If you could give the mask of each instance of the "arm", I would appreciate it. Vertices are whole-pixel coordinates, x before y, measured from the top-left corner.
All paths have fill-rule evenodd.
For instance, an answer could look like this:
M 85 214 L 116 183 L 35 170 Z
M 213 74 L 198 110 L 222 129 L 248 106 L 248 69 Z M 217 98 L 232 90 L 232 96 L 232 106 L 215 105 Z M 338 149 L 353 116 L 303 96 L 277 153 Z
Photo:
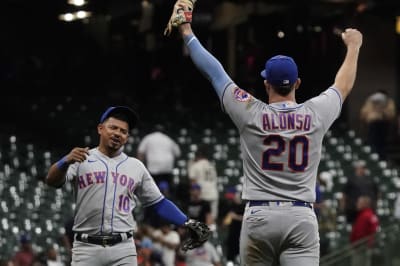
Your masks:
M 67 251 L 69 256 L 72 256 L 72 247 L 70 242 L 68 236 L 64 234 L 62 237 L 62 240 L 65 247 Z
M 70 164 L 77 162 L 83 162 L 88 154 L 88 152 L 89 148 L 79 148 L 77 147 L 72 150 L 69 154 L 65 156 L 57 162 L 53 164 L 50 168 L 46 177 L 46 182 L 49 186 L 56 187 L 56 188 L 61 186 L 64 184 L 65 180 L 66 173 Z
M 342 96 L 343 100 L 345 99 L 352 89 L 355 81 L 357 69 L 357 64 L 359 53 L 360 48 L 362 44 L 362 34 L 358 31 L 354 29 L 346 29 L 346 31 L 342 33 L 342 38 L 347 48 L 347 50 L 345 58 L 335 77 L 334 87 L 338 89 Z
M 188 217 L 184 214 L 182 212 L 174 203 L 169 200 L 164 198 L 162 200 L 151 206 L 158 216 L 176 225 L 180 226 L 184 224 L 188 219 Z
M 220 100 L 222 100 L 222 96 L 224 91 L 228 85 L 232 84 L 233 82 L 224 69 L 220 62 L 203 47 L 199 41 L 195 36 L 192 31 L 190 23 L 186 23 L 179 26 L 179 29 L 186 45 L 193 62 L 196 66 L 201 72 L 212 84 Z

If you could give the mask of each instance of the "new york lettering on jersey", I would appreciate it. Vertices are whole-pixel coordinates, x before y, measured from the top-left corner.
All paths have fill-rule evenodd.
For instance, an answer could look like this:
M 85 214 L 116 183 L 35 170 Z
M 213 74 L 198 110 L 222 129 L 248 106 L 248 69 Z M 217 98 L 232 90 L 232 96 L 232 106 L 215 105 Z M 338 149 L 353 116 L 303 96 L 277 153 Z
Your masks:
M 90 232 L 112 232 L 116 230 L 129 231 L 135 226 L 135 222 L 129 215 L 137 204 L 134 194 L 139 198 L 144 206 L 153 203 L 162 199 L 162 195 L 151 180 L 150 176 L 140 161 L 134 158 L 128 157 L 124 152 L 114 158 L 108 158 L 100 153 L 96 148 L 89 151 L 89 157 L 84 163 L 71 165 L 68 171 L 67 178 L 75 184 L 76 196 L 80 202 L 86 205 L 92 205 L 92 208 L 78 209 L 76 214 L 74 230 L 79 231 L 85 228 L 90 230 Z M 135 190 L 139 185 L 145 188 L 138 191 Z M 101 204 L 92 204 L 93 201 Z M 134 177 L 131 173 L 135 173 Z
M 88 172 L 80 173 L 80 174 L 77 178 L 78 188 L 81 189 L 86 189 L 92 186 L 93 185 L 104 185 L 105 183 L 105 179 L 107 176 L 107 172 L 105 171 L 91 171 L 89 170 Z M 128 174 L 120 173 L 112 171 L 111 170 L 112 182 L 114 185 L 116 184 L 123 188 L 123 187 L 127 187 L 129 191 L 133 192 L 135 183 L 135 181 L 133 177 L 129 177 Z

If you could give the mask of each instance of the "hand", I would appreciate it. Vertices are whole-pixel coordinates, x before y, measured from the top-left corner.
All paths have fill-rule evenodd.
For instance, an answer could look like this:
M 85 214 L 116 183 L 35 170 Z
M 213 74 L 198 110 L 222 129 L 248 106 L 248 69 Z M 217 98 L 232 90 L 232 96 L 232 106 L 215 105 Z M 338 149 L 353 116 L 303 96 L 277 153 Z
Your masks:
M 184 224 L 184 227 L 188 230 L 188 235 L 186 238 L 182 243 L 182 250 L 185 251 L 201 246 L 202 244 L 208 240 L 211 235 L 211 233 L 209 227 L 204 223 L 191 219 Z
M 175 4 L 170 18 L 164 32 L 164 35 L 168 36 L 171 34 L 173 27 L 177 27 L 181 25 L 191 23 L 192 21 L 192 13 L 194 6 L 194 5 L 197 0 L 177 0 Z
M 72 149 L 70 153 L 66 156 L 66 161 L 69 165 L 70 164 L 77 162 L 81 163 L 86 160 L 86 159 L 89 154 L 89 149 L 88 147 L 84 148 L 77 147 L 73 149 Z
M 361 47 L 362 43 L 363 36 L 362 35 L 357 29 L 349 28 L 347 28 L 341 35 L 343 41 L 348 48 L 352 47 L 357 48 L 357 49 Z

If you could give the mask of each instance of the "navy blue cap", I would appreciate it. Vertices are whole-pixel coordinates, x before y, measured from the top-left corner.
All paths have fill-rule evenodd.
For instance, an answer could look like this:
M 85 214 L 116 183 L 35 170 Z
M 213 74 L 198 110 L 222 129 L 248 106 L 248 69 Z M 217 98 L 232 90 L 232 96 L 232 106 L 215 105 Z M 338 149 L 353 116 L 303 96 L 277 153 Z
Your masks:
M 160 181 L 158 184 L 159 189 L 161 190 L 165 190 L 169 189 L 169 185 L 167 181 Z
M 265 64 L 265 69 L 261 72 L 261 76 L 271 84 L 277 86 L 291 85 L 295 83 L 298 78 L 298 69 L 296 64 L 293 58 L 286 56 L 282 55 L 278 55 L 269 59 Z
M 201 186 L 197 183 L 193 183 L 191 186 L 191 189 L 197 190 L 201 190 Z
M 118 113 L 122 113 L 128 116 L 128 123 L 131 130 L 135 125 L 136 125 L 138 120 L 138 116 L 136 112 L 130 108 L 125 106 L 111 106 L 113 107 L 109 107 L 102 115 L 100 119 L 100 123 L 102 123 L 113 114 Z
M 24 244 L 29 243 L 31 242 L 31 238 L 30 235 L 26 234 L 22 234 L 20 237 L 19 242 L 20 240 L 20 243 Z

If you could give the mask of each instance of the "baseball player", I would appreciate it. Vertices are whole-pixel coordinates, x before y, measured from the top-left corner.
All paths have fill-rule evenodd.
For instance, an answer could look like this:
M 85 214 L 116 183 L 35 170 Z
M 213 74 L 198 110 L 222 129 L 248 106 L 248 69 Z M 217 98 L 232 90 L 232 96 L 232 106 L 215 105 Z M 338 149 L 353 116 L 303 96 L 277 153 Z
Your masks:
M 136 251 L 132 237 L 135 226 L 135 221 L 132 213 L 137 203 L 138 198 L 144 207 L 149 207 L 162 218 L 176 225 L 188 228 L 189 237 L 182 244 L 182 250 L 195 248 L 205 242 L 209 236 L 209 229 L 205 224 L 189 219 L 174 204 L 163 196 L 143 163 L 135 158 L 127 156 L 123 151 L 123 146 L 127 142 L 130 129 L 135 125 L 137 118 L 135 112 L 129 108 L 124 106 L 109 107 L 101 117 L 97 130 L 100 138 L 98 147 L 92 149 L 79 147 L 73 148 L 71 152 L 50 167 L 46 180 L 48 185 L 55 187 L 60 187 L 67 181 L 73 182 L 76 202 L 76 207 L 73 226 L 74 240 L 72 251 L 72 265 L 86 266 L 93 265 L 137 265 Z
M 320 161 L 322 140 L 324 135 L 335 119 L 339 116 L 343 102 L 353 87 L 356 75 L 358 56 L 362 41 L 362 34 L 356 29 L 346 29 L 341 35 L 347 50 L 344 60 L 335 77 L 334 84 L 317 96 L 301 104 L 295 102 L 295 91 L 301 86 L 296 63 L 291 57 L 280 55 L 275 56 L 266 61 L 265 68 L 261 73 L 269 100 L 268 104 L 257 99 L 234 83 L 224 70 L 222 66 L 200 43 L 192 31 L 190 23 L 192 18 L 193 0 L 178 0 L 165 33 L 169 33 L 173 26 L 178 27 L 194 64 L 212 84 L 219 98 L 223 109 L 230 117 L 239 131 L 243 158 L 244 183 L 242 196 L 247 202 L 241 229 L 240 248 L 241 265 L 250 265 L 315 266 L 319 265 L 319 236 L 317 220 L 311 204 L 315 201 L 315 188 L 318 165 Z

